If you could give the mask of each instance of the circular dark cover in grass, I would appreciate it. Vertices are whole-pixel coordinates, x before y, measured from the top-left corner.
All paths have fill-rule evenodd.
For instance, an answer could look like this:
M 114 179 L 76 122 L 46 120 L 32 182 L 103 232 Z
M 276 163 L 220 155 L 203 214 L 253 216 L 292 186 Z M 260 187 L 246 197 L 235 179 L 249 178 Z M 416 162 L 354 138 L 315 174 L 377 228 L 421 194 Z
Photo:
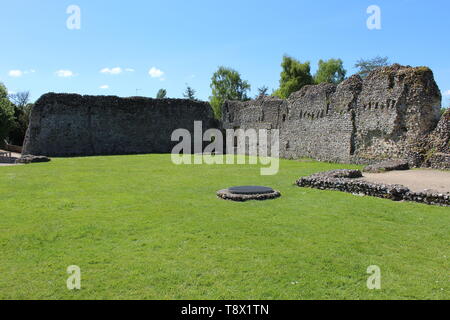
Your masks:
M 241 187 L 234 187 L 227 189 L 220 190 L 217 192 L 217 196 L 222 199 L 226 200 L 239 201 L 244 202 L 242 201 L 255 200 L 266 200 L 273 199 L 277 198 L 281 196 L 280 192 L 267 187 L 249 186 L 243 186 Z
M 273 188 L 258 186 L 238 186 L 236 187 L 232 187 L 228 189 L 230 193 L 235 194 L 269 194 L 274 192 Z

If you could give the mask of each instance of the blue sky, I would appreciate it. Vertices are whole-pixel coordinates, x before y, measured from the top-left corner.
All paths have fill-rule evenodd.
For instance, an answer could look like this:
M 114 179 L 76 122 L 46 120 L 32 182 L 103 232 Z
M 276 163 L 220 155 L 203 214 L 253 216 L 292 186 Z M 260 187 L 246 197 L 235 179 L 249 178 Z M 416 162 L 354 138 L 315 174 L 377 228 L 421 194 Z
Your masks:
M 110 1 L 102 0 L 15 0 L 2 2 L 0 14 L 0 39 L 1 43 L 0 79 L 11 92 L 30 90 L 34 99 L 47 92 L 73 92 L 77 93 L 127 96 L 140 95 L 154 97 L 158 89 L 166 88 L 170 97 L 181 97 L 187 83 L 195 89 L 199 98 L 206 99 L 210 96 L 210 78 L 219 65 L 235 68 L 252 86 L 252 96 L 256 94 L 257 88 L 264 85 L 276 90 L 278 84 L 282 55 L 288 54 L 302 61 L 310 61 L 314 72 L 319 59 L 339 58 L 343 60 L 349 75 L 355 72 L 353 66 L 358 58 L 368 58 L 380 55 L 389 57 L 391 61 L 415 66 L 425 65 L 430 67 L 444 96 L 443 104 L 448 107 L 450 98 L 450 43 L 449 39 L 450 21 L 450 0 L 348 0 L 344 1 L 320 0 L 311 1 L 293 0 L 190 0 Z M 381 7 L 381 30 L 369 30 L 366 25 L 367 9 L 371 4 Z M 81 30 L 70 30 L 65 26 L 69 15 L 65 12 L 70 4 L 81 8 Z

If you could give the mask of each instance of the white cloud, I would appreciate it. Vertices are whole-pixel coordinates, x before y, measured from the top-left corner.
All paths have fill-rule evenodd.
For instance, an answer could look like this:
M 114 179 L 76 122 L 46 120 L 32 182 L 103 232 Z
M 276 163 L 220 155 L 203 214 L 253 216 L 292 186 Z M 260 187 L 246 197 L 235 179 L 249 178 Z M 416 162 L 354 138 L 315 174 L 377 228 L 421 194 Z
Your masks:
M 23 75 L 23 71 L 19 70 L 10 70 L 9 72 L 9 76 L 12 77 L 21 77 Z
M 132 72 L 136 71 L 132 68 L 127 68 L 115 67 L 113 68 L 104 68 L 100 70 L 100 73 L 112 75 L 117 75 L 123 73 L 124 71 L 127 72 Z
M 33 69 L 29 69 L 31 70 L 24 70 L 26 71 L 20 70 L 10 70 L 8 74 L 9 74 L 10 77 L 20 77 L 27 74 L 34 73 L 37 71 Z
M 164 73 L 162 70 L 155 68 L 157 67 L 152 67 L 149 71 L 149 75 L 153 78 L 161 78 L 162 82 L 164 79 L 163 77 Z
M 59 77 L 63 77 L 65 78 L 69 77 L 73 77 L 74 75 L 74 73 L 72 71 L 68 70 L 59 70 L 54 73 Z
M 103 68 L 100 72 L 104 74 L 108 74 L 113 75 L 121 74 L 123 72 L 122 68 L 118 67 L 114 67 L 116 68 Z
M 109 89 L 109 85 L 102 85 L 98 88 L 103 89 Z
M 450 90 L 448 90 L 443 93 L 445 97 L 446 96 L 450 96 Z

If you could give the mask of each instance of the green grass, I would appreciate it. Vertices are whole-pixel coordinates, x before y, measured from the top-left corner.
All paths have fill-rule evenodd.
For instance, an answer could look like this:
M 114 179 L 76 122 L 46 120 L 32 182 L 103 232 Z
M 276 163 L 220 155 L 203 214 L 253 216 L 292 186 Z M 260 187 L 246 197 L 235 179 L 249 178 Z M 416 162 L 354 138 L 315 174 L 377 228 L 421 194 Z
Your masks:
M 169 155 L 144 155 L 61 159 L 54 159 L 51 163 L 0 168 L 0 299 L 449 299 L 450 209 L 413 203 L 398 203 L 376 198 L 355 196 L 345 193 L 298 188 L 292 184 L 301 176 L 336 168 L 358 168 L 355 166 L 282 160 L 279 175 L 261 177 L 257 165 L 174 166 Z M 225 187 L 251 184 L 272 186 L 282 192 L 282 198 L 261 202 L 236 203 L 217 199 L 214 192 Z M 79 265 L 82 273 L 82 290 L 69 291 L 66 287 L 68 265 Z M 382 273 L 382 290 L 368 290 L 366 268 L 371 265 L 379 265 Z

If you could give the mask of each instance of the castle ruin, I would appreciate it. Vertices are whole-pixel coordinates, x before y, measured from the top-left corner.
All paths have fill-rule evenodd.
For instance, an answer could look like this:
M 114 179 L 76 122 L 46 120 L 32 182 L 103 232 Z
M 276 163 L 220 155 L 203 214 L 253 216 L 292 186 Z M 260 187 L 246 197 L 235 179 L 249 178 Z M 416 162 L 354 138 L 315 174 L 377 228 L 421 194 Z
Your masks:
M 263 97 L 247 102 L 227 101 L 222 107 L 222 122 L 215 121 L 209 103 L 179 99 L 122 98 L 106 96 L 83 96 L 72 94 L 46 94 L 39 99 L 32 110 L 29 127 L 24 144 L 24 154 L 55 156 L 79 156 L 148 153 L 170 153 L 175 143 L 171 141 L 171 134 L 175 129 L 184 128 L 193 132 L 194 121 L 202 121 L 204 130 L 210 128 L 231 129 L 280 129 L 280 157 L 292 159 L 307 157 L 323 161 L 366 164 L 388 159 L 407 159 L 412 166 L 427 166 L 450 169 L 450 112 L 440 115 L 441 93 L 429 68 L 394 65 L 375 70 L 365 79 L 355 75 L 337 85 L 325 84 L 306 86 L 285 100 L 272 97 Z
M 36 103 L 31 113 L 29 127 L 24 141 L 23 154 L 41 155 L 56 157 L 158 153 L 171 153 L 172 149 L 177 143 L 171 141 L 172 132 L 179 128 L 184 128 L 194 133 L 194 121 L 201 121 L 205 129 L 218 127 L 209 103 L 182 99 L 152 99 L 139 97 L 125 98 L 120 98 L 112 96 L 83 96 L 75 94 L 60 94 L 50 93 L 42 96 Z
M 366 164 L 387 159 L 404 159 L 409 161 L 412 166 L 419 166 L 432 162 L 437 167 L 450 168 L 450 160 L 448 120 L 443 119 L 439 125 L 441 101 L 441 94 L 430 69 L 423 67 L 414 68 L 396 65 L 375 70 L 365 80 L 356 74 L 338 85 L 326 84 L 305 86 L 299 91 L 294 93 L 286 100 L 270 97 L 261 97 L 255 100 L 243 102 L 231 101 L 226 102 L 222 110 L 222 124 L 224 129 L 280 129 L 280 157 L 294 159 L 307 157 L 323 161 Z M 440 137 L 440 149 L 434 154 L 428 141 L 434 134 Z M 432 159 L 439 156 L 443 163 Z M 436 128 L 440 129 L 439 133 L 433 132 Z

